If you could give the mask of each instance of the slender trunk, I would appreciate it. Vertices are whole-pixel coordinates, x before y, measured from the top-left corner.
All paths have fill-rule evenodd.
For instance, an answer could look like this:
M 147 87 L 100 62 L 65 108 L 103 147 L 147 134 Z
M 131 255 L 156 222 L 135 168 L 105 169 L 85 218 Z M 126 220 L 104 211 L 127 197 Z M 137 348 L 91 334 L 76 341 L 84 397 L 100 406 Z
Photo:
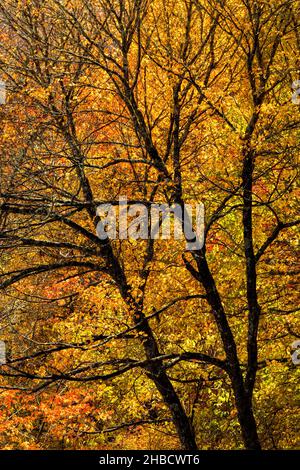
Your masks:
M 183 450 L 198 450 L 192 425 L 171 382 L 166 373 L 161 362 L 157 362 L 154 364 L 149 365 L 148 370 L 149 371 L 148 375 L 154 382 L 172 416 L 175 427 Z M 139 325 L 138 329 L 146 335 L 141 340 L 147 358 L 150 359 L 160 356 L 158 346 L 148 322 L 144 317 L 144 316 L 140 311 L 135 323 Z
M 245 447 L 248 450 L 261 450 L 261 446 L 259 440 L 256 421 L 253 413 L 252 406 L 252 400 L 246 396 L 245 391 L 241 394 L 239 393 L 235 394 L 235 398 L 236 406 L 238 413 L 238 419 L 241 429 L 242 436 Z
M 179 398 L 175 390 L 166 373 L 162 371 L 157 377 L 152 377 L 165 403 L 168 407 L 171 413 L 176 430 L 183 450 L 197 450 L 198 448 L 196 442 L 193 428 L 190 421 L 183 408 Z
M 198 448 L 196 443 L 194 431 L 192 425 L 172 384 L 166 372 L 163 368 L 163 364 L 160 360 L 154 363 L 150 363 L 148 367 L 148 377 L 153 381 L 162 397 L 165 404 L 168 408 L 170 412 L 183 450 L 197 450 Z M 141 309 L 141 305 L 138 305 L 130 295 L 126 287 L 126 295 L 123 289 L 123 295 L 125 299 L 135 312 L 134 317 L 134 321 L 137 327 L 137 331 L 141 332 L 140 340 L 142 344 L 147 359 L 153 359 L 160 356 L 158 345 L 147 319 Z
M 260 306 L 258 301 L 256 264 L 253 237 L 253 220 L 252 207 L 253 177 L 255 157 L 248 140 L 243 150 L 244 158 L 242 179 L 243 177 L 243 215 L 244 247 L 246 263 L 246 277 L 247 299 L 249 312 L 248 319 L 248 332 L 247 345 L 248 359 L 246 376 L 244 386 L 244 395 L 236 397 L 240 423 L 246 448 L 258 450 L 261 449 L 257 433 L 256 424 L 252 408 L 252 399 L 258 365 L 258 352 L 257 341 L 260 313 Z M 254 113 L 251 122 L 248 128 L 249 136 L 254 132 L 255 126 L 258 119 L 258 113 Z
M 229 373 L 235 397 L 235 401 L 238 414 L 238 418 L 244 443 L 246 449 L 252 450 L 260 450 L 261 448 L 257 432 L 257 427 L 252 408 L 252 387 L 249 392 L 245 385 L 238 357 L 236 345 L 230 326 L 227 320 L 219 294 L 212 275 L 209 269 L 204 253 L 197 257 L 198 271 L 196 275 L 206 290 L 207 300 L 210 305 L 220 333 L 226 354 L 226 357 L 229 368 Z
M 237 362 L 235 367 L 231 367 L 229 373 L 235 398 L 235 403 L 238 415 L 238 419 L 245 448 L 248 450 L 261 450 L 261 447 L 257 431 L 257 426 L 252 407 L 252 394 L 247 393 L 242 373 L 239 364 Z
M 247 145 L 243 150 L 244 155 L 243 174 L 243 217 L 244 245 L 245 258 L 246 260 L 246 277 L 247 299 L 249 312 L 248 319 L 248 336 L 247 340 L 248 362 L 246 378 L 245 384 L 247 393 L 251 397 L 254 388 L 258 364 L 257 363 L 258 352 L 257 343 L 257 339 L 260 315 L 260 306 L 258 301 L 257 288 L 257 282 L 256 263 L 253 240 L 253 227 L 252 200 L 254 164 L 255 160 L 253 152 Z

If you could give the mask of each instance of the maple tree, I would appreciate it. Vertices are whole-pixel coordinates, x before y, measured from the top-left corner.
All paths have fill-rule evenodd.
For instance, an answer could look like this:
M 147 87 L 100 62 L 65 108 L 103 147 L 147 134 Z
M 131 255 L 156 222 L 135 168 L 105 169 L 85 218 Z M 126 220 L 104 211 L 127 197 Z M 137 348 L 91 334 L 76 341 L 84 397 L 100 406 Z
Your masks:
M 299 150 L 299 107 L 291 103 L 291 84 L 297 77 L 299 42 L 299 1 L 201 0 L 87 0 L 9 1 L 0 6 L 1 24 L 0 72 L 8 91 L 7 103 L 1 109 L 1 283 L 2 335 L 10 349 L 7 363 L 1 366 L 3 401 L 0 422 L 4 435 L 2 447 L 38 448 L 42 447 L 111 448 L 146 446 L 152 448 L 292 448 L 297 444 L 293 427 L 297 374 L 288 349 L 298 335 L 296 326 L 297 226 L 297 154 Z M 117 204 L 121 195 L 133 202 L 179 204 L 203 202 L 205 207 L 205 244 L 200 250 L 186 251 L 185 240 L 102 240 L 96 235 L 98 205 L 105 202 Z

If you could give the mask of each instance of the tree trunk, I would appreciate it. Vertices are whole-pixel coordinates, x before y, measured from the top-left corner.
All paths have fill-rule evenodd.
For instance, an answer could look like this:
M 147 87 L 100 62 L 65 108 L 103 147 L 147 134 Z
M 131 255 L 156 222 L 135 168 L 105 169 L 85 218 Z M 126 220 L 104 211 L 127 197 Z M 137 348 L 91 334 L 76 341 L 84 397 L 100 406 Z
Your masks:
M 235 397 L 235 402 L 238 414 L 238 419 L 241 429 L 242 436 L 245 447 L 248 450 L 261 450 L 261 446 L 258 435 L 257 430 L 257 426 L 252 407 L 252 398 L 246 393 L 242 377 L 232 377 L 232 383 L 234 391 Z
M 148 375 L 150 379 L 152 379 L 156 386 L 170 412 L 183 450 L 197 450 L 194 432 L 190 421 L 172 384 L 165 370 L 164 371 L 162 362 L 158 361 L 148 366 Z M 141 340 L 146 356 L 149 360 L 160 356 L 160 354 L 157 343 L 150 327 L 142 312 L 140 310 L 135 320 L 139 326 L 138 329 L 146 335 Z
M 156 377 L 151 377 L 154 381 L 158 390 L 162 396 L 165 403 L 168 407 L 171 413 L 176 430 L 183 450 L 197 450 L 198 448 L 196 442 L 193 428 L 191 423 L 183 408 L 179 398 L 175 390 L 166 373 L 167 372 L 162 372 Z
M 154 383 L 170 412 L 180 441 L 182 450 L 197 450 L 198 448 L 196 443 L 194 431 L 191 423 L 174 388 L 172 383 L 163 367 L 163 363 L 159 360 L 149 364 L 147 368 L 148 372 L 148 376 Z M 139 337 L 147 358 L 150 360 L 160 356 L 160 353 L 157 342 L 150 326 L 142 310 L 142 305 L 138 305 L 130 294 L 127 285 L 123 285 L 123 297 L 134 313 L 134 321 L 138 331 L 144 334 Z
M 259 440 L 257 432 L 257 427 L 252 408 L 251 403 L 246 402 L 237 404 L 238 413 L 238 417 L 241 428 L 242 435 L 245 447 L 248 450 L 261 450 L 261 446 Z

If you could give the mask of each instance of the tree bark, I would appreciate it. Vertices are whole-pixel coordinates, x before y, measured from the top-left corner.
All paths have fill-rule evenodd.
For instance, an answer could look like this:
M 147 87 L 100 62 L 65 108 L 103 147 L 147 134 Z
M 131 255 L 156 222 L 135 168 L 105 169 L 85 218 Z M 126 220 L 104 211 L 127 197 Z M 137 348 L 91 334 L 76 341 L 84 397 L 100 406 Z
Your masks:
M 165 403 L 168 407 L 171 413 L 173 420 L 178 436 L 180 440 L 182 450 L 197 450 L 198 448 L 196 443 L 194 431 L 191 423 L 183 408 L 179 398 L 175 390 L 166 373 L 167 372 L 161 372 L 156 378 L 152 377 L 155 383 L 157 388 L 162 396 Z
M 257 430 L 257 424 L 253 413 L 252 404 L 252 396 L 248 395 L 245 389 L 243 378 L 241 372 L 237 375 L 236 372 L 231 375 L 232 388 L 233 387 L 235 398 L 235 402 L 238 416 L 238 420 L 240 425 L 242 437 L 244 443 L 245 449 L 250 450 L 261 450 L 261 446 L 258 435 Z
M 158 361 L 153 364 L 148 365 L 148 375 L 150 379 L 152 379 L 170 412 L 183 450 L 197 450 L 197 446 L 194 431 L 192 425 L 172 384 L 166 372 L 163 368 L 163 363 Z M 138 308 L 134 316 L 134 320 L 137 326 L 137 331 L 140 331 L 144 335 L 141 338 L 141 342 L 145 352 L 147 359 L 153 359 L 160 356 L 158 345 L 151 328 L 143 312 Z M 132 298 L 127 298 L 128 305 L 135 305 L 136 309 L 138 307 Z

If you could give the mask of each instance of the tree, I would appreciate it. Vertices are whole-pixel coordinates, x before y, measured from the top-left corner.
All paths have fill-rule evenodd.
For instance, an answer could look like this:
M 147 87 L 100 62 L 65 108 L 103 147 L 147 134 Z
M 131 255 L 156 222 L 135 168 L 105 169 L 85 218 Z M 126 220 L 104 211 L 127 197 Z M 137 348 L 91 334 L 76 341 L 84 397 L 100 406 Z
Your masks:
M 288 313 L 289 324 L 280 325 L 288 339 L 294 335 L 293 317 L 295 310 L 289 277 L 296 275 L 293 230 L 297 225 L 295 189 L 298 142 L 299 108 L 291 104 L 291 84 L 296 77 L 296 55 L 299 48 L 298 2 L 288 1 L 195 1 L 127 0 L 71 1 L 51 0 L 45 5 L 37 0 L 21 4 L 11 1 L 0 7 L 3 22 L 0 66 L 11 98 L 3 113 L 1 211 L 4 223 L 1 236 L 4 267 L 1 288 L 7 293 L 6 309 L 12 292 L 25 303 L 36 299 L 62 302 L 71 319 L 70 338 L 48 332 L 54 316 L 37 306 L 37 326 L 25 325 L 26 354 L 21 354 L 22 343 L 18 343 L 15 356 L 0 372 L 16 387 L 31 387 L 35 392 L 65 381 L 85 383 L 109 381 L 142 371 L 163 399 L 183 449 L 197 449 L 195 430 L 195 406 L 189 416 L 183 399 L 190 383 L 194 384 L 196 406 L 203 369 L 231 389 L 245 448 L 261 449 L 253 407 L 253 398 L 258 372 L 268 366 L 268 361 L 287 362 L 288 358 L 263 345 L 259 354 L 259 333 L 265 341 L 278 337 L 272 326 Z M 130 201 L 175 203 L 183 208 L 184 203 L 204 201 L 206 213 L 205 244 L 200 250 L 186 252 L 184 241 L 148 241 L 100 240 L 96 234 L 98 205 L 104 202 L 116 203 L 125 194 Z M 72 324 L 72 312 L 84 307 L 84 301 L 91 306 L 88 333 L 78 340 L 75 333 L 77 314 Z M 96 305 L 104 300 L 107 318 Z M 175 324 L 168 340 L 169 319 Z

